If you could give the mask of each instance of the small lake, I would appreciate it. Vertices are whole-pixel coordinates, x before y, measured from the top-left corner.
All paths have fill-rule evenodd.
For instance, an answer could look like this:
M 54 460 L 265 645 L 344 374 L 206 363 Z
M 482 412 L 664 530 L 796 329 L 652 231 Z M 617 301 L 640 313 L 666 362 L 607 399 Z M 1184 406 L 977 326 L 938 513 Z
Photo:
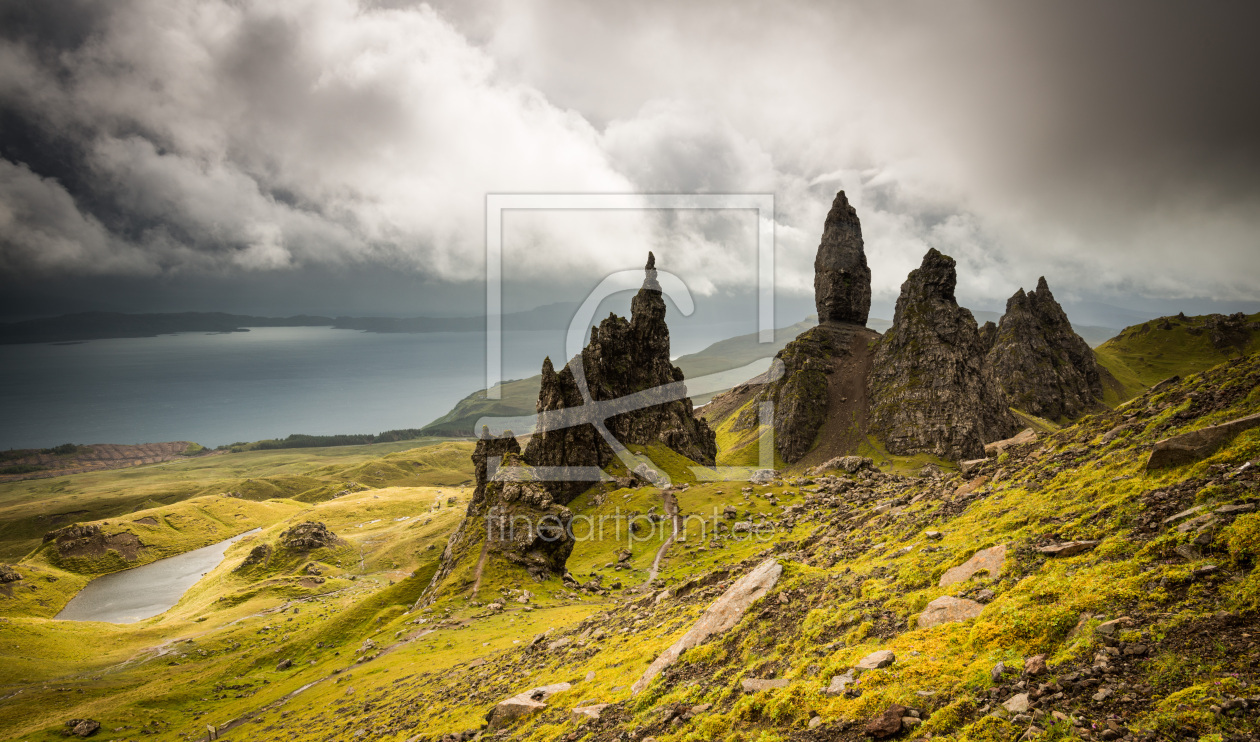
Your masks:
M 55 618 L 59 620 L 78 621 L 97 621 L 115 623 L 132 623 L 160 614 L 175 605 L 186 591 L 194 585 L 203 575 L 216 567 L 222 560 L 229 545 L 261 529 L 254 529 L 223 541 L 146 565 L 102 576 L 91 581 L 75 596 Z

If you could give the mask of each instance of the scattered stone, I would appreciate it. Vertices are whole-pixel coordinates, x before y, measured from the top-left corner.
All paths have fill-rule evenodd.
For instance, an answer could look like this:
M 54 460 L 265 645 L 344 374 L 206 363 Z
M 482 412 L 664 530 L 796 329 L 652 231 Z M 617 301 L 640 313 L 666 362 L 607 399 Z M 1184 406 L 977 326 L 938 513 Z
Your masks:
M 1097 541 L 1070 541 L 1043 546 L 1036 548 L 1037 552 L 1051 558 L 1064 558 L 1074 556 L 1090 550 L 1096 547 L 1101 542 Z
M 966 581 L 981 571 L 986 571 L 990 579 L 997 579 L 1001 575 L 1002 565 L 1005 560 L 1007 547 L 1005 543 L 976 552 L 966 563 L 947 570 L 940 579 L 939 586 L 944 587 Z
M 1104 622 L 1098 625 L 1095 630 L 1098 633 L 1109 636 L 1113 635 L 1121 629 L 1133 625 L 1134 621 L 1128 617 L 1120 617 L 1115 619 Z
M 750 483 L 761 485 L 768 484 L 776 479 L 781 478 L 781 474 L 778 470 L 772 469 L 758 469 L 753 473 L 749 479 Z
M 923 534 L 926 539 L 938 541 L 943 538 L 943 534 L 938 531 L 927 531 Z
M 856 682 L 857 678 L 857 674 L 853 668 L 842 675 L 837 675 L 832 677 L 830 683 L 823 693 L 829 696 L 838 696 L 843 695 L 849 686 Z
M 879 650 L 869 654 L 859 661 L 856 667 L 859 672 L 887 667 L 895 663 L 896 659 L 895 654 L 890 650 Z
M 960 470 L 962 474 L 967 475 L 971 473 L 989 460 L 986 458 L 959 461 Z
M 290 668 L 293 664 L 291 659 L 286 658 L 280 661 L 277 665 L 276 670 L 278 671 L 282 671 Z
M 583 706 L 572 709 L 572 713 L 576 721 L 599 721 L 602 711 L 611 704 L 605 703 L 600 703 L 587 706 Z
M 824 721 L 818 716 L 812 716 L 807 725 L 807 729 L 814 729 L 821 725 Z
M 1003 707 L 1011 714 L 1019 714 L 1027 712 L 1030 706 L 1028 693 L 1021 693 L 1012 697 L 1003 703 Z
M 1027 659 L 1024 664 L 1024 673 L 1029 676 L 1036 676 L 1044 673 L 1047 669 L 1046 660 L 1048 655 L 1042 654 L 1038 654 Z
M 66 735 L 84 738 L 94 735 L 101 727 L 100 723 L 91 719 L 73 719 L 64 723 L 67 729 Z
M 918 628 L 929 628 L 945 623 L 968 620 L 977 617 L 984 609 L 983 605 L 975 601 L 947 596 L 941 596 L 930 603 L 918 617 L 917 622 Z
M 787 687 L 790 682 L 786 679 L 763 679 L 745 678 L 741 680 L 741 685 L 744 692 L 749 693 L 772 689 L 783 688 Z
M 568 683 L 558 683 L 534 688 L 500 702 L 487 713 L 486 720 L 491 730 L 498 729 L 515 720 L 529 715 L 546 708 L 545 702 L 550 696 L 569 690 L 572 686 Z
M 864 729 L 866 734 L 877 739 L 883 739 L 894 736 L 902 730 L 903 720 L 908 714 L 909 709 L 899 704 L 892 704 L 885 711 L 868 721 Z
M 632 695 L 637 695 L 643 691 L 657 674 L 674 663 L 683 652 L 702 643 L 713 635 L 723 633 L 738 623 L 751 604 L 764 595 L 777 583 L 783 569 L 776 559 L 771 558 L 763 562 L 728 588 L 707 610 L 685 635 L 654 660 L 632 687 Z

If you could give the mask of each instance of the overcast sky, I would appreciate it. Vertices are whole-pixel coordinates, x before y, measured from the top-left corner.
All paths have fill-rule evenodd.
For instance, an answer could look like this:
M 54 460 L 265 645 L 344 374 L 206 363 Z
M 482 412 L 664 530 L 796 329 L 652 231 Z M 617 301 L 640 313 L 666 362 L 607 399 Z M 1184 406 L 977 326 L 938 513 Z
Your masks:
M 197 0 L 0 0 L 0 287 L 0 313 L 11 316 L 89 309 L 358 313 L 459 313 L 480 303 L 487 193 L 770 193 L 775 195 L 777 290 L 807 308 L 813 258 L 831 196 L 844 187 L 862 219 L 877 308 L 887 305 L 930 245 L 959 259 L 959 296 L 977 307 L 1000 307 L 1008 295 L 1045 275 L 1060 300 L 1154 307 L 1255 306 L 1260 258 L 1260 6 L 1250 2 L 751 2 L 409 2 Z M 755 279 L 755 220 L 746 212 L 509 213 L 503 228 L 510 305 L 576 298 L 609 271 L 641 266 L 649 248 L 703 300 L 744 301 Z

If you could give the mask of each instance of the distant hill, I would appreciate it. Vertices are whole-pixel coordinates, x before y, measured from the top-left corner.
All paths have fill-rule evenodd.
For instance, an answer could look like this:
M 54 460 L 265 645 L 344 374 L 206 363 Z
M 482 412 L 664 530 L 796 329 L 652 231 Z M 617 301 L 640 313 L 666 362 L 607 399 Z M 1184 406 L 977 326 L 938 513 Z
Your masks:
M 486 326 L 486 317 L 335 317 L 304 315 L 278 318 L 211 312 L 159 313 L 139 314 L 106 312 L 87 312 L 0 324 L 0 344 L 75 342 L 104 339 L 149 337 L 184 332 L 240 332 L 252 327 L 327 327 L 375 333 L 418 333 L 483 331 Z M 577 305 L 572 303 L 556 303 L 520 312 L 508 313 L 503 316 L 503 328 L 507 330 L 539 330 L 567 327 Z
M 421 429 L 427 435 L 456 436 L 474 436 L 476 421 L 484 416 L 511 417 L 534 414 L 541 378 L 540 374 L 524 379 L 508 381 L 500 385 L 501 400 L 489 400 L 484 390 L 473 393 L 462 400 L 449 412 Z M 816 318 L 811 317 L 796 324 L 776 330 L 774 343 L 761 344 L 756 333 L 738 336 L 717 342 L 696 353 L 685 355 L 674 360 L 674 364 L 682 369 L 686 378 L 690 379 L 740 368 L 759 360 L 764 360 L 767 368 L 770 359 L 790 341 L 802 332 L 816 324 Z M 712 397 L 712 393 L 692 396 L 693 402 L 702 404 Z M 744 380 L 732 380 L 731 387 Z
M 1231 358 L 1252 353 L 1260 349 L 1260 313 L 1245 315 L 1240 313 L 1228 316 L 1217 314 L 1189 317 L 1182 315 L 1160 318 L 1129 327 L 1094 350 L 1100 364 L 1119 382 L 1109 389 L 1105 401 L 1113 405 L 1140 394 L 1146 389 L 1172 376 L 1186 376 L 1203 371 Z

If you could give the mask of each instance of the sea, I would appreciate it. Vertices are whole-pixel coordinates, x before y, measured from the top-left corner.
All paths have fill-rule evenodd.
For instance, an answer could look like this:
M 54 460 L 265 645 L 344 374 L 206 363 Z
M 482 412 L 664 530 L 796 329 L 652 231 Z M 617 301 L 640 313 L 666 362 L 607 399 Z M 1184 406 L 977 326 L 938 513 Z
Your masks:
M 482 332 L 383 334 L 318 327 L 252 328 L 247 331 L 220 334 L 186 333 L 140 338 L 0 346 L 0 449 L 49 447 L 65 443 L 127 444 L 187 440 L 209 447 L 303 433 L 316 435 L 374 433 L 393 429 L 420 428 L 449 411 L 460 399 L 485 387 L 485 336 Z M 563 333 L 556 331 L 518 331 L 503 334 L 502 379 L 524 378 L 538 373 L 546 354 L 559 366 L 565 357 Z M 672 356 L 699 351 L 716 340 L 752 331 L 738 323 L 672 328 Z

